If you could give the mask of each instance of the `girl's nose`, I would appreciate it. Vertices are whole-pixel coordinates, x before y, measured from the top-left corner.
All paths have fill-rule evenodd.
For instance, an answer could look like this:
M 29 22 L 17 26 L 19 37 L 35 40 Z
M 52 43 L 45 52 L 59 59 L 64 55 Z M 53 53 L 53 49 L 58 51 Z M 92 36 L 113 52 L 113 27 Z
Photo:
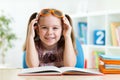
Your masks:
M 48 32 L 47 32 L 49 35 L 53 33 L 53 30 L 52 29 L 48 29 Z

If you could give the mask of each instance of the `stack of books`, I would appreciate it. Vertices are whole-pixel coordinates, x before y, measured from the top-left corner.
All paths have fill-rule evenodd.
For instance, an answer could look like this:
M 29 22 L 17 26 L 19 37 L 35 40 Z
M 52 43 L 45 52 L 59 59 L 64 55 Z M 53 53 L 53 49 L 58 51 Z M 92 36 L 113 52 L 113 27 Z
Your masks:
M 100 55 L 99 58 L 99 68 L 100 72 L 104 73 L 105 74 L 120 74 L 120 56 L 114 56 L 104 55 Z

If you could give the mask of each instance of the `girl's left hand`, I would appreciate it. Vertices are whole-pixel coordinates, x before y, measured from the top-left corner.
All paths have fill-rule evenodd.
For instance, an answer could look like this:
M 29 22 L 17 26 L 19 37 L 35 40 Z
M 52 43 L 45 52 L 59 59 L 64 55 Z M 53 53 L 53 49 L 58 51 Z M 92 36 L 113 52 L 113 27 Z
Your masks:
M 64 38 L 69 37 L 71 37 L 72 25 L 71 27 L 70 23 L 66 17 L 64 15 L 63 20 L 63 34 Z

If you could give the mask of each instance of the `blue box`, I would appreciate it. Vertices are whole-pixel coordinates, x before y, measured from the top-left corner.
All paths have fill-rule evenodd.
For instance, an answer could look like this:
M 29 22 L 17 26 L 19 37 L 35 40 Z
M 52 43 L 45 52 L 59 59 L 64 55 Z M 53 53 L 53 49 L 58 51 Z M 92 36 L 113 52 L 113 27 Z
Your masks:
M 105 30 L 94 30 L 94 35 L 93 38 L 94 36 L 93 42 L 94 40 L 94 45 L 105 45 Z

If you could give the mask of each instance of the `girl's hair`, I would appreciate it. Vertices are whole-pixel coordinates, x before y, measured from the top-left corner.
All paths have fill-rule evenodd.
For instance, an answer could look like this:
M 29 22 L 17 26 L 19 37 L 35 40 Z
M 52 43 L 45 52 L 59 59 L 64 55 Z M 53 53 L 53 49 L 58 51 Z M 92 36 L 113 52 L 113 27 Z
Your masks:
M 25 42 L 23 46 L 23 51 L 27 50 L 26 49 L 27 36 L 28 36 L 29 25 L 32 20 L 36 18 L 37 14 L 37 12 L 34 12 L 30 17 L 28 22 L 27 29 L 26 39 Z M 35 34 L 36 36 L 36 32 L 35 30 Z
M 70 16 L 66 14 L 65 15 L 65 16 L 68 20 L 69 21 L 71 26 L 72 26 L 71 39 L 72 39 L 73 47 L 76 53 L 77 53 L 76 47 L 75 38 L 73 27 L 72 20 Z
M 72 39 L 73 46 L 76 53 L 76 44 L 75 44 L 75 36 L 74 36 L 74 30 L 73 30 L 72 20 L 71 17 L 69 15 L 65 14 L 65 16 L 69 20 L 70 24 L 72 26 L 71 39 Z M 34 13 L 30 17 L 28 22 L 28 26 L 27 26 L 27 35 L 26 35 L 26 40 L 24 46 L 23 46 L 23 51 L 25 51 L 26 50 L 26 41 L 27 41 L 28 31 L 29 30 L 29 25 L 31 21 L 36 18 L 37 15 L 37 12 Z M 65 40 L 63 34 L 58 42 L 58 47 L 63 47 L 64 48 L 65 45 Z M 37 35 L 37 31 L 35 30 L 35 38 L 34 39 L 38 37 L 38 35 Z M 61 20 L 62 21 L 62 20 Z M 63 23 L 63 22 L 62 23 Z M 63 24 L 62 24 L 63 25 Z M 39 41 L 40 41 L 40 40 Z

